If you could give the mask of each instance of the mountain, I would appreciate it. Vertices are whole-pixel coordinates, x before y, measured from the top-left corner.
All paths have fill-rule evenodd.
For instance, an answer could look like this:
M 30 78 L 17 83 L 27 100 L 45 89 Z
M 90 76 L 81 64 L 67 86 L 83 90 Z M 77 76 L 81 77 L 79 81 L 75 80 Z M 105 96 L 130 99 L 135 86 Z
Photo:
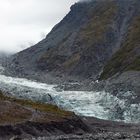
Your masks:
M 52 30 L 44 39 L 37 44 L 29 48 L 11 56 L 2 58 L 1 62 L 5 69 L 1 68 L 1 74 L 10 75 L 12 76 L 7 78 L 3 75 L 1 75 L 2 80 L 1 84 L 8 92 L 0 92 L 0 139 L 20 139 L 24 138 L 45 139 L 131 139 L 140 138 L 139 131 L 140 127 L 139 124 L 126 124 L 122 122 L 105 121 L 91 117 L 87 117 L 77 116 L 71 112 L 63 110 L 54 105 L 46 104 L 29 100 L 21 99 L 25 93 L 30 96 L 32 93 L 32 88 L 38 87 L 33 92 L 34 96 L 30 98 L 39 101 L 40 96 L 43 100 L 47 96 L 52 97 L 49 93 L 49 86 L 47 86 L 48 90 L 46 90 L 46 85 L 41 83 L 19 78 L 11 78 L 16 76 L 25 78 L 34 79 L 39 81 L 58 85 L 56 91 L 61 92 L 61 85 L 64 90 L 75 91 L 80 90 L 76 97 L 84 96 L 77 99 L 81 106 L 84 105 L 84 98 L 89 107 L 93 103 L 94 98 L 90 97 L 87 90 L 93 91 L 89 93 L 96 96 L 95 101 L 102 106 L 105 106 L 105 111 L 107 114 L 109 109 L 114 117 L 123 120 L 130 119 L 132 123 L 135 118 L 139 118 L 140 92 L 140 0 L 90 0 L 76 3 L 72 6 L 70 11 Z M 9 96 L 15 91 L 20 99 Z M 46 95 L 42 98 L 39 93 L 44 92 Z M 69 97 L 67 91 L 61 93 Z M 73 97 L 71 100 L 72 104 L 75 104 L 74 99 Z M 98 113 L 101 108 L 95 105 L 96 106 Z M 85 90 L 84 94 L 82 94 L 81 90 Z M 98 103 L 98 98 L 102 101 Z M 41 84 L 44 88 L 40 89 Z M 52 91 L 55 95 L 55 89 Z M 61 98 L 59 93 L 57 97 Z M 97 93 L 101 96 L 97 97 Z M 84 111 L 83 107 L 80 111 Z M 62 99 L 62 104 L 65 104 Z M 109 115 L 110 119 L 113 116 Z M 101 91 L 101 92 L 93 92 L 95 91 Z M 103 93 L 106 95 L 102 97 Z M 10 95 L 9 87 L 11 91 Z
M 60 83 L 66 81 L 94 81 L 99 80 L 103 83 L 103 87 L 108 90 L 113 86 L 113 88 L 119 85 L 119 90 L 122 84 L 122 89 L 126 86 L 126 90 L 130 90 L 134 89 L 138 93 L 140 90 L 139 84 L 140 74 L 139 72 L 140 68 L 140 28 L 139 24 L 140 20 L 140 0 L 93 0 L 86 2 L 79 2 L 73 5 L 70 11 L 64 18 L 60 23 L 59 22 L 45 38 L 37 44 L 23 51 L 16 54 L 11 57 L 7 67 L 12 74 L 15 75 L 38 79 L 39 80 L 47 82 L 56 82 Z M 93 87 L 96 88 L 95 84 Z
M 140 15 L 136 17 L 135 17 L 133 21 L 129 27 L 124 42 L 122 42 L 122 45 L 120 49 L 116 52 L 105 66 L 103 72 L 101 76 L 101 79 L 106 79 L 115 74 L 119 72 L 119 73 L 127 71 L 140 71 Z

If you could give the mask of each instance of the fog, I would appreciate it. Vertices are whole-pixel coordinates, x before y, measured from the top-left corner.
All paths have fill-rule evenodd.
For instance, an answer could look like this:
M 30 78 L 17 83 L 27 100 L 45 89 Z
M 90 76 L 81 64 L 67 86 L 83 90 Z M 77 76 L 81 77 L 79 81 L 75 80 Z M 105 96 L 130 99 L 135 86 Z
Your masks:
M 59 22 L 68 12 L 70 10 L 70 6 L 79 0 L 0 0 L 0 32 L 1 30 L 0 37 L 0 52 L 4 52 L 13 53 L 20 51 L 36 43 L 46 36 L 47 33 L 51 30 L 53 26 Z

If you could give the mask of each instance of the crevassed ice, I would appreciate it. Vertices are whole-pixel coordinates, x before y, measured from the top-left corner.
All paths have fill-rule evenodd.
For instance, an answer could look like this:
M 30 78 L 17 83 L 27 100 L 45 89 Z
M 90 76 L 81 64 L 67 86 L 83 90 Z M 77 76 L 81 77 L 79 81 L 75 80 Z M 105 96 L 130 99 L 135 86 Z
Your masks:
M 56 85 L 50 85 L 29 80 L 23 78 L 19 78 L 9 77 L 1 74 L 0 77 L 0 89 L 10 93 L 11 94 L 18 97 L 26 98 L 38 101 L 44 102 L 46 103 L 51 101 L 51 102 L 57 104 L 60 107 L 70 111 L 74 111 L 76 114 L 86 116 L 91 116 L 96 117 L 101 119 L 116 120 L 122 120 L 128 122 L 140 122 L 140 117 L 139 119 L 140 113 L 140 105 L 138 104 L 128 104 L 127 100 L 123 99 L 124 98 L 120 99 L 103 91 L 101 92 L 97 92 L 77 91 L 59 91 L 59 92 L 55 89 Z M 130 91 L 129 94 L 123 95 L 131 95 Z M 52 102 L 52 98 L 53 98 L 53 102 Z

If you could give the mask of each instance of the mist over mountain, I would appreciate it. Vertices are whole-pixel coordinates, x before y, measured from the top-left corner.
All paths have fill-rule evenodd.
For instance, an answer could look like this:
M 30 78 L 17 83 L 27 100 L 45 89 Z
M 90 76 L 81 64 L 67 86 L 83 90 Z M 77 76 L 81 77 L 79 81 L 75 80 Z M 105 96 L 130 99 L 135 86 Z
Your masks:
M 55 0 L 49 1 L 51 0 L 39 0 L 41 1 L 35 0 L 19 0 L 21 1 L 15 0 L 0 0 L 1 3 L 0 8 L 0 28 L 1 32 L 0 37 L 1 38 L 0 43 L 0 51 L 3 51 L 9 53 L 16 53 L 22 50 L 31 46 L 30 41 L 32 44 L 36 44 L 39 41 L 43 39 L 42 34 L 46 34 L 45 35 L 49 32 L 50 32 L 51 28 L 65 16 L 70 9 L 69 10 L 70 5 L 74 4 L 77 0 L 71 0 L 67 1 L 63 0 L 59 1 Z M 56 10 L 51 10 L 54 9 Z M 7 40 L 8 37 L 8 42 Z
M 139 59 L 140 55 L 139 25 L 140 11 L 140 0 L 129 0 L 125 1 L 119 0 L 113 0 L 109 1 L 105 0 L 97 1 L 99 0 L 93 0 L 86 3 L 81 2 L 74 4 L 71 8 L 71 10 L 62 21 L 59 22 L 45 38 L 37 44 L 23 51 L 12 56 L 10 59 L 8 67 L 13 75 L 25 76 L 47 82 L 61 83 L 70 81 L 89 82 L 99 80 L 100 84 L 96 85 L 96 84 L 89 88 L 96 90 L 100 89 L 109 91 L 109 92 L 117 94 L 121 91 L 132 91 L 138 94 L 140 90 L 139 80 L 140 74 L 139 69 L 140 63 Z

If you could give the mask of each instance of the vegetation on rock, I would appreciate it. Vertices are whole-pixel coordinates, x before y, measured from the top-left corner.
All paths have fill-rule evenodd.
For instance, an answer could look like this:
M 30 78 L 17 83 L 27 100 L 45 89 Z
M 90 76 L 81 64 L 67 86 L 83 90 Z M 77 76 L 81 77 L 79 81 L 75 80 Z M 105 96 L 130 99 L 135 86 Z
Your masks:
M 0 124 L 10 124 L 21 123 L 26 121 L 45 122 L 56 121 L 60 121 L 66 118 L 68 118 L 74 115 L 72 112 L 66 111 L 63 110 L 58 108 L 57 106 L 49 104 L 45 104 L 37 102 L 31 101 L 32 100 L 17 99 L 13 97 L 11 97 L 5 96 L 1 91 L 0 93 Z
M 114 54 L 112 58 L 107 64 L 104 68 L 103 73 L 101 75 L 100 79 L 106 79 L 112 76 L 117 73 L 121 73 L 127 71 L 132 71 L 130 70 L 136 71 L 140 71 L 140 16 L 139 16 L 137 17 L 136 17 L 129 28 L 126 39 L 123 43 L 121 49 Z

